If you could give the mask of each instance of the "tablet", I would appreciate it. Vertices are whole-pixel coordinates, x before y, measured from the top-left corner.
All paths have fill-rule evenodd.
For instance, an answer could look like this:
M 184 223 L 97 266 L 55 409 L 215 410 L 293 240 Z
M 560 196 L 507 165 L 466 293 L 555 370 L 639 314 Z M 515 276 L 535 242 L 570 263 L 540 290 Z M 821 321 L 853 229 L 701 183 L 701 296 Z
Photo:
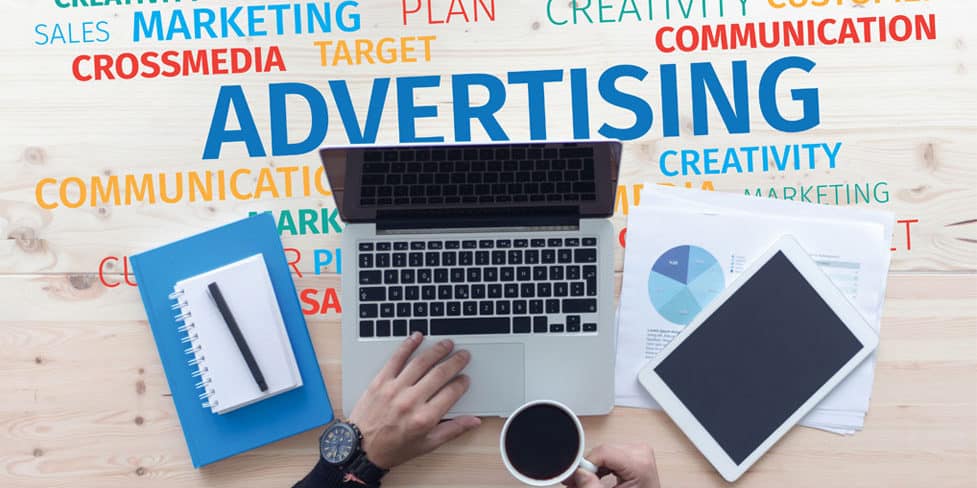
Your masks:
M 726 480 L 735 481 L 796 423 L 878 346 L 877 334 L 792 237 L 784 237 L 759 258 L 718 296 L 654 359 L 641 370 L 638 380 Z

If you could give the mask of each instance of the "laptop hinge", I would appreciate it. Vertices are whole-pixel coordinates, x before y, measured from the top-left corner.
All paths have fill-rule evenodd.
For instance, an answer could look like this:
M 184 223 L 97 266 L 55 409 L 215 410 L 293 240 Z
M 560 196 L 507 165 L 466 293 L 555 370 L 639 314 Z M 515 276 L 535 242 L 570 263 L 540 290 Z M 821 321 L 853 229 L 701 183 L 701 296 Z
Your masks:
M 378 231 L 403 231 L 433 229 L 473 229 L 498 228 L 578 227 L 580 218 L 577 207 L 524 208 L 510 207 L 508 208 L 465 209 L 411 210 L 396 210 L 378 211 L 376 225 Z

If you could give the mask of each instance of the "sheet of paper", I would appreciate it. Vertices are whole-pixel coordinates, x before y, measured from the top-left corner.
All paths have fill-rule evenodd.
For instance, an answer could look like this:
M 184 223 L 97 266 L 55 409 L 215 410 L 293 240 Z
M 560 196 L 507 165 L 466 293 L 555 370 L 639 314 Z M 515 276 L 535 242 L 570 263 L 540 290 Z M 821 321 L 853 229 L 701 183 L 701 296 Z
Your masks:
M 713 298 L 761 253 L 783 235 L 793 235 L 873 326 L 878 330 L 889 262 L 893 216 L 885 213 L 868 211 L 848 212 L 843 209 L 752 198 L 736 195 L 666 189 L 643 194 L 641 205 L 630 214 L 622 288 L 616 381 L 617 405 L 658 408 L 652 398 L 635 380 L 640 368 L 678 334 L 704 304 Z M 874 356 L 858 368 L 801 423 L 840 433 L 849 433 L 861 427 L 864 414 L 867 410 L 874 376 Z M 665 289 L 675 283 L 661 278 L 655 263 L 677 257 L 696 261 L 701 268 L 683 290 Z
M 673 208 L 681 210 L 703 209 L 715 211 L 738 212 L 750 214 L 777 215 L 795 218 L 809 218 L 831 220 L 840 220 L 852 222 L 874 222 L 883 226 L 883 238 L 890 242 L 895 221 L 894 215 L 890 212 L 854 207 L 841 207 L 745 196 L 741 194 L 711 191 L 703 191 L 666 187 L 658 185 L 646 184 L 641 195 L 641 205 L 633 209 L 638 212 L 643 208 Z

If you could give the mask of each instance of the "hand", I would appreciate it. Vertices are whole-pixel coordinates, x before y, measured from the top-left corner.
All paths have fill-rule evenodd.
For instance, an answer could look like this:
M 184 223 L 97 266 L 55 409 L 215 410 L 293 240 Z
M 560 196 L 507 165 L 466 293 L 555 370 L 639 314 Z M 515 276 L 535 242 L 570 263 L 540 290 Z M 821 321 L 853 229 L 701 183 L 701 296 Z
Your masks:
M 414 333 L 400 346 L 369 386 L 352 410 L 349 420 L 359 428 L 363 436 L 362 447 L 368 459 L 380 468 L 389 469 L 433 450 L 445 443 L 478 426 L 482 422 L 476 417 L 466 416 L 440 422 L 447 412 L 469 388 L 470 381 L 467 376 L 457 374 L 470 362 L 470 353 L 464 350 L 458 351 L 445 361 L 439 362 L 453 352 L 454 344 L 449 340 L 441 341 L 409 362 L 407 361 L 425 338 L 419 333 Z
M 599 488 L 604 487 L 627 488 L 660 488 L 660 484 L 653 450 L 647 444 L 624 444 L 620 445 L 600 445 L 584 457 L 600 468 L 598 475 L 580 469 L 564 484 L 570 488 Z M 606 483 L 597 475 L 603 476 L 607 474 L 612 474 L 618 479 L 616 484 Z

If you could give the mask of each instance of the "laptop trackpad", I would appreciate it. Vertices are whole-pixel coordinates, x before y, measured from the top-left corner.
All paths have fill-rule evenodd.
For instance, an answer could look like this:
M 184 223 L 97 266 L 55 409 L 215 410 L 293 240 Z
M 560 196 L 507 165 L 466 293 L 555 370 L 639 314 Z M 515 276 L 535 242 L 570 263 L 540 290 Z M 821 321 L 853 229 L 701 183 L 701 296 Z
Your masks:
M 451 417 L 462 415 L 490 415 L 507 416 L 525 402 L 525 361 L 523 344 L 470 344 L 458 343 L 456 349 L 465 349 L 471 352 L 471 361 L 463 372 L 471 378 L 470 388 L 449 413 Z

